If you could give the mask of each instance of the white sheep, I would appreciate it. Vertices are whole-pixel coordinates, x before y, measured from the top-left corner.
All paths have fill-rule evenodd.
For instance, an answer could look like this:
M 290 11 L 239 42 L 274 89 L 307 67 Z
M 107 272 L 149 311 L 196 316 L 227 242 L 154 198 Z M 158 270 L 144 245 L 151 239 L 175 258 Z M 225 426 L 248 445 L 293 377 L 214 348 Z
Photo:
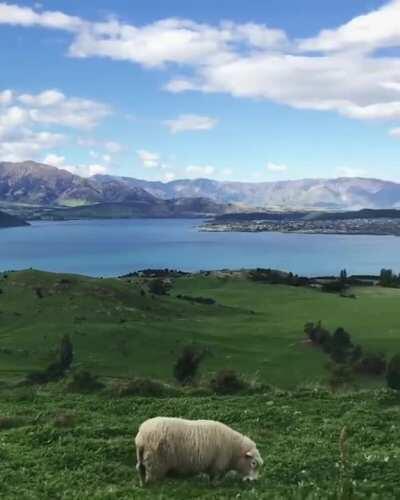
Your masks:
M 236 471 L 245 480 L 253 480 L 258 478 L 258 470 L 263 461 L 254 442 L 247 437 L 219 422 L 208 420 L 189 420 L 177 418 L 157 417 L 145 421 L 141 425 L 135 439 L 137 458 L 137 469 L 139 474 L 141 485 L 163 479 L 169 473 L 192 475 L 203 473 L 207 474 L 213 482 L 229 471 Z

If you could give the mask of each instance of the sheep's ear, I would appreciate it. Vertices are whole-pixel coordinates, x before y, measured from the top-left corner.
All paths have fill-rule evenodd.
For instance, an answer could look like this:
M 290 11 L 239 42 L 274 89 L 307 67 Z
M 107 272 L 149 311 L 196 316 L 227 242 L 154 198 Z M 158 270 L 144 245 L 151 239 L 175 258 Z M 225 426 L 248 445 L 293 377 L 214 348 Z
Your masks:
M 245 453 L 245 456 L 248 458 L 253 458 L 253 456 L 252 452 L 249 451 Z

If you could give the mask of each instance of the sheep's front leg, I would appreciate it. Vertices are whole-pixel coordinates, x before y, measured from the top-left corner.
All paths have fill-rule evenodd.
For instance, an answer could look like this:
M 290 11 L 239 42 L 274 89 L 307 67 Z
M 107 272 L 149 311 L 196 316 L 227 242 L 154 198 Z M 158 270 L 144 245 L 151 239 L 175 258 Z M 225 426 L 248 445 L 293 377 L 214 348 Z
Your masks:
M 139 462 L 136 466 L 136 470 L 138 471 L 139 476 L 140 486 L 143 487 L 146 481 L 146 468 L 144 464 Z

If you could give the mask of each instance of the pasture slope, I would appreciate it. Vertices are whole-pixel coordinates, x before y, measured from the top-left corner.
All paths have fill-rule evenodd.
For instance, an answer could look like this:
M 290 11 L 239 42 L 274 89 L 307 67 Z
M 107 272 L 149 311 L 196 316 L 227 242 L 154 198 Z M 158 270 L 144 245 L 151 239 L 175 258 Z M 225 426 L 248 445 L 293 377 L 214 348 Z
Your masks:
M 0 497 L 9 500 L 68 500 L 161 499 L 186 500 L 191 498 L 214 499 L 355 499 L 368 498 L 392 500 L 400 498 L 400 407 L 398 398 L 383 391 L 371 391 L 333 396 L 323 390 L 274 391 L 258 396 L 228 397 L 202 397 L 162 399 L 146 398 L 114 398 L 112 394 L 78 395 L 65 393 L 60 384 L 38 390 L 26 389 L 1 391 L 0 444 Z M 191 418 L 208 418 L 220 420 L 249 435 L 257 442 L 266 463 L 260 481 L 246 485 L 234 477 L 227 477 L 217 486 L 210 485 L 207 478 L 201 476 L 188 479 L 169 478 L 164 482 L 141 489 L 136 477 L 133 438 L 141 421 L 158 414 Z M 343 425 L 348 427 L 348 467 L 342 480 L 338 440 Z M 342 495 L 343 485 L 345 491 L 354 490 L 352 495 Z
M 251 378 L 257 378 L 262 382 L 283 388 L 291 388 L 304 383 L 323 383 L 326 379 L 326 357 L 305 342 L 303 327 L 306 322 L 321 320 L 330 330 L 342 326 L 350 332 L 355 343 L 361 343 L 365 350 L 382 351 L 390 355 L 399 350 L 400 318 L 398 314 L 400 290 L 376 287 L 354 289 L 357 299 L 350 299 L 312 289 L 254 283 L 242 277 L 194 275 L 175 279 L 169 296 L 142 295 L 142 289 L 146 290 L 146 281 L 139 279 L 99 279 L 29 270 L 0 274 L 0 378 L 19 377 L 28 371 L 44 367 L 54 359 L 54 352 L 63 333 L 71 336 L 75 350 L 74 366 L 84 368 L 102 376 L 146 376 L 171 381 L 173 363 L 184 345 L 195 343 L 211 351 L 202 370 L 204 377 L 221 368 L 233 368 Z M 179 294 L 208 297 L 216 300 L 215 306 L 188 302 L 177 298 Z
M 391 354 L 399 350 L 398 290 L 371 288 L 353 289 L 357 299 L 348 299 L 311 289 L 256 284 L 239 275 L 196 275 L 175 279 L 170 296 L 154 297 L 146 291 L 146 281 L 141 279 L 97 279 L 28 270 L 0 274 L 0 436 L 0 498 L 13 500 L 172 499 L 332 499 L 369 498 L 390 500 L 400 498 L 400 397 L 383 388 L 382 380 L 363 385 L 371 388 L 333 395 L 318 385 L 326 380 L 326 358 L 304 341 L 303 324 L 321 319 L 328 328 L 344 326 L 363 347 Z M 210 485 L 205 477 L 171 480 L 140 490 L 134 468 L 135 463 L 133 439 L 139 425 L 145 419 L 158 415 L 217 419 L 253 437 L 266 461 L 261 480 L 254 484 L 243 484 L 231 476 L 217 486 Z M 190 342 L 206 347 L 211 351 L 201 371 L 205 382 L 218 368 L 231 368 L 268 385 L 260 395 L 206 396 L 204 391 L 182 393 L 176 397 L 122 397 L 113 388 L 112 379 L 118 377 L 147 376 L 170 382 L 173 363 L 182 347 Z M 53 360 L 61 336 L 66 333 L 71 336 L 75 352 L 73 368 L 85 368 L 100 376 L 108 385 L 97 394 L 78 395 L 66 391 L 67 381 L 36 387 L 16 387 L 15 383 L 31 370 L 44 367 Z M 348 431 L 348 465 L 342 471 L 338 436 L 345 425 Z M 214 298 L 217 304 L 206 305 L 178 299 L 179 294 Z

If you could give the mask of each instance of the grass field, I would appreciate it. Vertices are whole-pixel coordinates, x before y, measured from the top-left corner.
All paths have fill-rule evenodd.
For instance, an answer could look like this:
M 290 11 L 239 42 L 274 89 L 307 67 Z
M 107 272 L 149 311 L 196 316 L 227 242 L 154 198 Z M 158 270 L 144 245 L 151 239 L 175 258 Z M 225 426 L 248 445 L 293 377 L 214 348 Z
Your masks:
M 0 393 L 0 498 L 13 500 L 38 499 L 42 500 L 142 499 L 186 499 L 199 497 L 206 499 L 305 499 L 370 498 L 390 500 L 400 498 L 400 412 L 399 399 L 382 391 L 372 391 L 336 396 L 320 391 L 274 392 L 252 397 L 175 398 L 171 399 L 131 398 L 117 399 L 108 394 L 79 396 L 65 393 L 60 384 L 41 388 L 38 392 L 23 390 Z M 145 419 L 159 414 L 192 418 L 210 418 L 220 420 L 253 438 L 257 443 L 266 463 L 258 483 L 244 484 L 230 475 L 217 487 L 210 485 L 207 478 L 202 476 L 186 479 L 168 479 L 162 483 L 141 490 L 136 476 L 133 439 L 139 424 Z M 354 496 L 341 497 L 339 438 L 343 425 L 348 427 L 349 465 L 346 470 L 354 491 Z
M 375 388 L 333 395 L 315 385 L 327 379 L 326 356 L 304 341 L 303 327 L 306 322 L 321 320 L 330 330 L 343 325 L 364 348 L 391 354 L 400 350 L 399 290 L 375 287 L 353 289 L 356 299 L 345 298 L 313 289 L 257 284 L 240 275 L 193 275 L 175 279 L 169 296 L 156 297 L 142 291 L 148 287 L 144 279 L 98 279 L 28 270 L 0 275 L 0 430 L 0 498 L 20 500 L 143 499 L 185 499 L 198 497 L 208 499 L 331 499 L 370 498 L 390 500 L 400 498 L 400 400 L 398 395 Z M 246 485 L 229 476 L 217 487 L 210 485 L 206 477 L 172 480 L 140 490 L 134 468 L 133 438 L 141 421 L 157 415 L 218 419 L 252 437 L 256 442 L 266 462 L 261 480 L 255 484 Z M 252 396 L 194 396 L 195 391 L 184 390 L 175 398 L 158 398 L 119 397 L 112 378 L 144 376 L 171 382 L 173 365 L 182 347 L 193 343 L 206 347 L 212 352 L 202 367 L 202 377 L 206 380 L 219 368 L 230 368 L 266 384 L 263 392 Z M 98 394 L 79 395 L 66 392 L 68 380 L 37 387 L 17 387 L 13 384 L 34 369 L 43 368 L 54 360 L 61 336 L 67 333 L 71 336 L 74 347 L 73 369 L 84 368 L 102 377 L 107 387 Z M 343 480 L 338 441 L 343 426 L 348 428 L 349 463 Z M 202 305 L 177 298 L 178 294 L 214 298 L 216 305 Z M 352 496 L 340 494 L 343 484 L 353 489 Z M 358 381 L 359 386 L 383 385 L 383 381 L 377 378 L 371 385 Z
M 20 373 L 46 366 L 54 357 L 61 335 L 67 333 L 71 335 L 75 351 L 74 367 L 83 367 L 103 376 L 149 376 L 165 380 L 171 380 L 173 363 L 183 346 L 194 343 L 207 347 L 211 353 L 203 367 L 204 376 L 222 367 L 232 368 L 266 383 L 285 388 L 293 387 L 301 383 L 322 382 L 326 379 L 326 357 L 304 341 L 303 327 L 306 322 L 321 320 L 330 329 L 343 325 L 352 335 L 353 340 L 365 348 L 390 354 L 400 350 L 400 318 L 398 314 L 400 290 L 375 287 L 354 289 L 357 299 L 350 299 L 312 289 L 260 284 L 238 277 L 196 275 L 176 279 L 169 297 L 142 296 L 140 292 L 144 286 L 141 280 L 98 279 L 47 273 L 29 270 L 0 275 L 0 378 L 19 377 Z M 194 304 L 176 298 L 177 294 L 216 298 L 217 305 Z

